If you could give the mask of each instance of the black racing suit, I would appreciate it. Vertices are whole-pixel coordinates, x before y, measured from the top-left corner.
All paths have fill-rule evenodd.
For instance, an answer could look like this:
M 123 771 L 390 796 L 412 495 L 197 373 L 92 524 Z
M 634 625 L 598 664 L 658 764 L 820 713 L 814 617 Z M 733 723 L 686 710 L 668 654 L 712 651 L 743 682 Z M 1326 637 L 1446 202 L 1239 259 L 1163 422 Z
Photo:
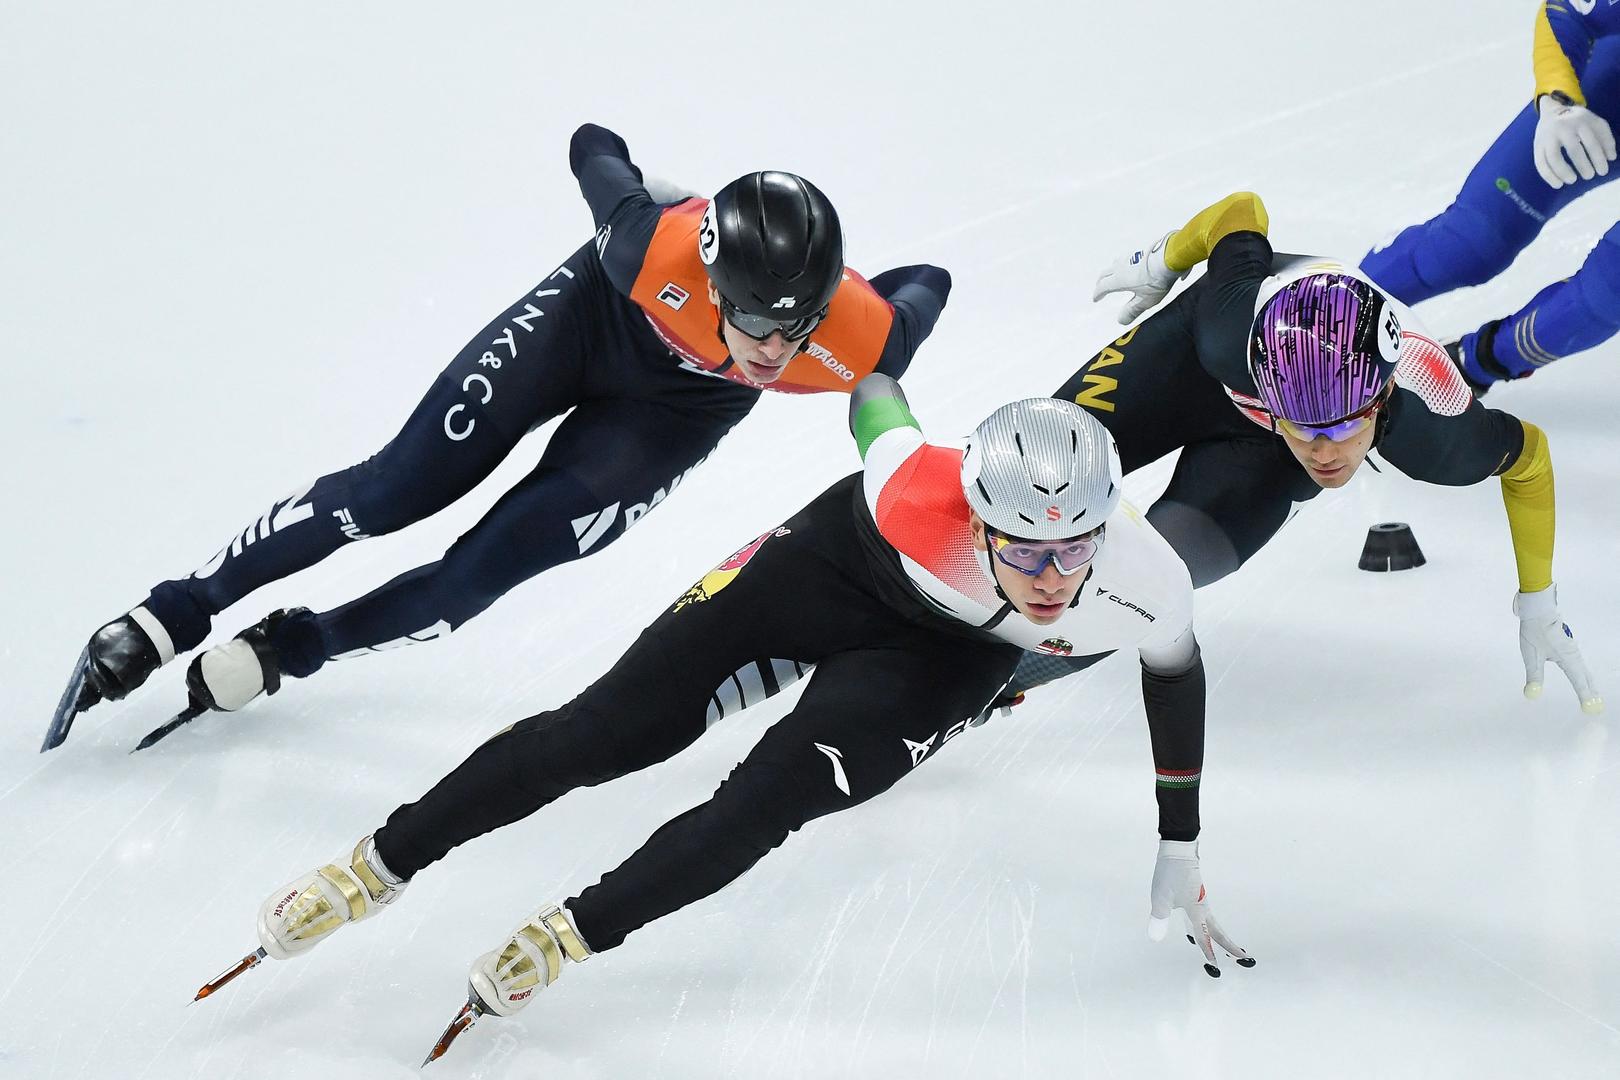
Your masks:
M 1115 437 L 1126 474 L 1178 449 L 1181 453 L 1168 487 L 1145 515 L 1188 565 L 1195 588 L 1220 580 L 1246 562 L 1281 528 L 1294 504 L 1311 499 L 1321 490 L 1277 435 L 1246 417 L 1226 390 L 1251 397 L 1257 393 L 1248 371 L 1248 340 L 1259 290 L 1264 279 L 1300 256 L 1275 254 L 1266 236 L 1248 230 L 1223 237 L 1212 250 L 1204 276 L 1082 366 L 1052 395 L 1085 406 Z M 1468 486 L 1505 471 L 1520 455 L 1525 431 L 1517 417 L 1474 402 L 1456 416 L 1433 411 L 1419 394 L 1398 384 L 1388 405 L 1380 411 L 1374 447 L 1385 461 L 1415 479 L 1451 486 Z M 1028 654 L 1008 692 L 1016 693 L 1089 665 L 1101 657 L 1059 658 Z
M 808 820 L 857 805 L 888 789 L 965 728 L 1006 682 L 1022 651 L 933 612 L 915 597 L 899 608 L 879 588 L 870 552 L 860 537 L 856 511 L 864 512 L 857 474 L 837 483 L 778 528 L 762 535 L 697 583 L 644 632 L 611 670 L 569 703 L 524 720 L 493 737 L 418 801 L 399 807 L 374 837 L 388 869 L 407 879 L 461 843 L 527 816 L 576 787 L 596 785 L 665 760 L 694 742 L 710 724 L 774 693 L 812 664 L 815 668 L 795 709 L 769 729 L 709 800 L 664 824 L 627 860 L 567 903 L 577 929 L 594 951 L 613 948 L 638 927 L 712 893 L 736 878 Z
M 628 293 L 650 238 L 669 205 L 652 202 L 621 138 L 601 127 L 586 124 L 573 135 L 569 160 L 602 235 L 581 247 L 469 341 L 431 385 L 396 436 L 371 458 L 302 486 L 278 501 L 194 573 L 156 585 L 146 603 L 181 653 L 202 643 L 217 613 L 263 585 L 314 564 L 348 543 L 395 531 L 447 507 L 487 477 L 530 430 L 566 412 L 534 470 L 516 484 L 437 561 L 415 568 L 335 610 L 286 619 L 271 631 L 283 673 L 307 676 L 329 659 L 438 638 L 471 619 L 516 585 L 553 566 L 600 551 L 661 503 L 755 404 L 760 390 L 702 373 L 672 354 Z M 898 377 L 935 324 L 949 295 L 949 275 L 937 267 L 921 265 L 891 269 L 869 280 L 893 310 L 877 369 Z
M 777 529 L 769 530 L 707 574 L 658 618 L 605 675 L 567 704 L 526 719 L 494 736 L 418 801 L 397 808 L 375 835 L 377 850 L 390 870 L 406 879 L 474 837 L 524 818 L 576 787 L 596 785 L 665 760 L 694 742 L 711 724 L 772 694 L 815 665 L 802 697 L 764 736 L 707 801 L 666 823 L 616 869 L 566 902 L 577 929 L 594 951 L 614 948 L 633 930 L 723 888 L 809 820 L 858 805 L 885 791 L 963 732 L 1004 685 L 1022 654 L 1018 647 L 939 612 L 909 585 L 895 550 L 882 539 L 864 500 L 859 473 L 833 485 Z M 1198 770 L 1203 756 L 1205 682 L 1197 660 L 1183 674 L 1159 675 L 1144 669 L 1143 686 L 1155 765 L 1161 770 Z M 1192 840 L 1199 832 L 1198 785 L 1167 789 L 1157 787 L 1161 837 Z

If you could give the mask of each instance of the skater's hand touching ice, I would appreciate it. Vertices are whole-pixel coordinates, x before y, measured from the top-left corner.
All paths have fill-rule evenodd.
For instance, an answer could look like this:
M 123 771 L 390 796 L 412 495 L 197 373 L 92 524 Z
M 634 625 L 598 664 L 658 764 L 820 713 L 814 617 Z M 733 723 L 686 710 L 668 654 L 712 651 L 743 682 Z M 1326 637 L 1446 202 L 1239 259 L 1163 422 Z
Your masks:
M 1520 648 L 1525 667 L 1524 693 L 1527 698 L 1538 699 L 1543 690 L 1545 662 L 1550 660 L 1565 674 L 1579 698 L 1582 711 L 1594 715 L 1602 711 L 1603 703 L 1571 630 L 1559 614 L 1555 586 L 1537 592 L 1516 594 L 1513 607 L 1520 620 Z
M 1200 948 L 1204 956 L 1204 969 L 1209 976 L 1217 979 L 1221 973 L 1214 949 L 1217 944 L 1243 967 L 1254 967 L 1255 960 L 1227 936 L 1210 912 L 1200 871 L 1197 841 L 1161 841 L 1151 886 L 1151 912 L 1148 927 L 1149 937 L 1155 941 L 1163 940 L 1168 933 L 1173 912 L 1178 910 L 1183 913 L 1188 940 Z

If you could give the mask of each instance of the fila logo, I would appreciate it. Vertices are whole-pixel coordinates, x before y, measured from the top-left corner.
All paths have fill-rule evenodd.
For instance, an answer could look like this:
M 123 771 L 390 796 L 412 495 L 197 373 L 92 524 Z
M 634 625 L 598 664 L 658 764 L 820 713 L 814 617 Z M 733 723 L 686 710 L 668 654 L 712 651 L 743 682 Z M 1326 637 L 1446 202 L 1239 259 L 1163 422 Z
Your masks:
M 315 514 L 313 504 L 302 501 L 315 486 L 315 480 L 291 496 L 277 501 L 261 518 L 251 524 L 228 545 L 191 575 L 198 580 L 206 579 L 219 570 L 228 556 L 240 556 L 245 548 L 295 524 L 312 519 Z
M 674 310 L 680 310 L 690 298 L 690 292 L 669 281 L 657 295 L 657 299 Z
M 772 305 L 773 309 L 789 308 L 790 309 L 796 307 L 796 299 L 792 296 L 784 296 Z
M 836 748 L 818 743 L 812 743 L 816 749 L 827 755 L 833 766 L 835 785 L 848 797 L 851 792 L 845 771 L 842 762 L 842 753 Z
M 332 516 L 339 520 L 341 530 L 345 536 L 352 540 L 361 540 L 369 538 L 369 534 L 364 534 L 354 522 L 352 513 L 347 507 L 339 510 L 333 511 Z
M 1048 507 L 1046 511 L 1046 517 L 1048 521 L 1058 521 L 1062 517 L 1061 512 L 1057 506 L 1053 505 Z

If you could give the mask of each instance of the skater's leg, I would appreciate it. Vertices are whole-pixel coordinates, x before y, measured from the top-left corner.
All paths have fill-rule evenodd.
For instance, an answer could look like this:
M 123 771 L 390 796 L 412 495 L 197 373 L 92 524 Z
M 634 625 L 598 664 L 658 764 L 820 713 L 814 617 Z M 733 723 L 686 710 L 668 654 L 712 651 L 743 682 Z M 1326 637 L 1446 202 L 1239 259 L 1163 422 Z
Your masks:
M 814 544 L 802 543 L 793 528 L 816 504 L 782 528 L 768 531 L 707 574 L 662 615 L 603 677 L 564 706 L 524 720 L 491 738 L 422 798 L 397 809 L 377 833 L 378 848 L 388 865 L 406 879 L 467 840 L 524 817 L 575 787 L 595 785 L 663 760 L 680 751 L 736 706 L 760 700 L 798 674 L 794 661 L 809 664 L 862 630 L 863 613 L 878 604 L 818 558 Z M 854 543 L 848 492 L 821 504 L 823 516 L 842 515 Z
M 211 617 L 257 588 L 320 561 L 345 544 L 398 529 L 443 509 L 486 477 L 530 428 L 572 405 L 578 396 L 584 301 L 569 294 L 587 286 L 554 274 L 500 315 L 466 345 L 430 387 L 399 432 L 380 452 L 359 464 L 307 483 L 273 504 L 192 574 L 156 585 L 146 605 L 167 628 L 179 653 L 198 645 L 210 628 Z M 549 307 L 548 318 L 534 323 L 535 331 L 527 335 L 514 327 L 535 304 Z
M 593 952 L 615 948 L 633 930 L 715 892 L 737 878 L 809 820 L 858 805 L 888 789 L 965 728 L 1010 676 L 1019 654 L 1015 648 L 937 634 L 897 635 L 897 646 L 837 653 L 820 662 L 795 710 L 771 728 L 709 800 L 665 824 L 630 858 L 565 904 L 579 933 Z
M 1145 515 L 1187 565 L 1195 587 L 1202 587 L 1224 578 L 1252 557 L 1285 523 L 1295 503 L 1312 499 L 1320 489 L 1289 454 L 1278 437 L 1256 437 L 1207 442 L 1186 447 L 1178 461 L 1171 482 Z
M 535 471 L 511 490 L 437 562 L 409 571 L 365 596 L 317 617 L 312 635 L 286 640 L 284 670 L 298 677 L 314 671 L 327 657 L 355 655 L 439 636 L 463 625 L 515 586 L 552 567 L 601 551 L 670 495 L 754 400 L 746 391 L 734 413 L 713 414 L 624 399 L 588 401 L 574 410 L 557 430 Z
M 1463 286 L 1482 284 L 1500 274 L 1539 233 L 1547 220 L 1581 195 L 1619 176 L 1620 170 L 1556 189 L 1549 187 L 1535 168 L 1533 143 L 1538 114 L 1533 103 L 1518 114 L 1471 170 L 1454 202 L 1434 219 L 1405 229 L 1392 242 L 1367 254 L 1360 267 L 1378 284 L 1404 303 L 1412 304 Z M 1620 123 L 1620 40 L 1599 41 L 1582 80 L 1590 108 L 1613 123 Z
M 1544 288 L 1525 307 L 1506 319 L 1490 322 L 1459 341 L 1458 352 L 1466 375 L 1481 386 L 1505 379 L 1522 378 L 1563 357 L 1590 349 L 1612 338 L 1620 328 L 1620 224 L 1616 224 L 1599 241 L 1575 275 Z

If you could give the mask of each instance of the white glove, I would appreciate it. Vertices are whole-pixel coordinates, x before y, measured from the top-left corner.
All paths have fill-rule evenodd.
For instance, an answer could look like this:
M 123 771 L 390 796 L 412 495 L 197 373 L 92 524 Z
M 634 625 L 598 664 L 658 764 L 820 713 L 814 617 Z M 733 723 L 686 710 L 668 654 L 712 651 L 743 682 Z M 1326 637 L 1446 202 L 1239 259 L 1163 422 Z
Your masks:
M 1110 293 L 1129 292 L 1132 296 L 1118 316 L 1120 324 L 1130 324 L 1142 314 L 1160 303 L 1185 273 L 1171 270 L 1165 262 L 1165 249 L 1172 229 L 1145 251 L 1140 250 L 1116 260 L 1098 279 L 1093 296 L 1094 303 Z
M 1564 672 L 1578 696 L 1583 713 L 1596 714 L 1603 710 L 1603 702 L 1594 685 L 1588 668 L 1569 628 L 1558 612 L 1555 585 L 1533 593 L 1516 593 L 1512 608 L 1520 620 L 1520 647 L 1525 666 L 1524 696 L 1531 699 L 1539 698 L 1543 690 L 1545 662 L 1550 659 Z
M 1199 946 L 1205 957 L 1204 969 L 1209 976 L 1217 978 L 1222 974 L 1217 963 L 1212 943 L 1218 944 L 1242 966 L 1248 968 L 1255 966 L 1255 960 L 1228 938 L 1209 910 L 1200 872 L 1197 841 L 1169 841 L 1161 840 L 1151 886 L 1151 911 L 1148 929 L 1149 938 L 1159 942 L 1167 935 L 1172 911 L 1179 909 L 1184 913 L 1189 941 Z
M 643 173 L 643 185 L 654 202 L 661 204 L 675 203 L 687 198 L 695 197 L 696 193 L 689 190 L 685 186 L 659 176 Z
M 1538 120 L 1534 135 L 1533 150 L 1537 172 L 1552 189 L 1577 182 L 1577 177 L 1587 180 L 1609 173 L 1609 162 L 1616 160 L 1616 141 L 1610 126 L 1605 119 L 1582 106 L 1549 94 L 1538 99 Z

